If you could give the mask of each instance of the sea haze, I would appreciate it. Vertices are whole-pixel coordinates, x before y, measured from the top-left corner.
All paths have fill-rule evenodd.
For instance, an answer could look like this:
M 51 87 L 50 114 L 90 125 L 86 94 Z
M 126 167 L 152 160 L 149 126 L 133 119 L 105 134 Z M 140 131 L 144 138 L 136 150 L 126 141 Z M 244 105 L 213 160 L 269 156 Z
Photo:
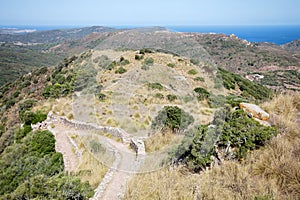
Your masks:
M 166 26 L 170 31 L 181 32 L 187 32 L 210 33 L 223 33 L 227 35 L 233 34 L 242 39 L 244 39 L 250 42 L 269 42 L 274 43 L 279 45 L 287 43 L 300 38 L 300 25 L 296 25 L 290 26 L 285 25 L 281 26 Z

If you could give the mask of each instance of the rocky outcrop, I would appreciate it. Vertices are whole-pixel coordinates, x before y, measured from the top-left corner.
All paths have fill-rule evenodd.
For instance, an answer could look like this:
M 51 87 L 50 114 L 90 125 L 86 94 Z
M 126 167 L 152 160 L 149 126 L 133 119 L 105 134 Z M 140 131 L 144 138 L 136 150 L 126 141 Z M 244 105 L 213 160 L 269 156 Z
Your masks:
M 269 114 L 262 109 L 258 106 L 254 104 L 246 103 L 241 103 L 240 102 L 239 107 L 242 109 L 250 116 L 263 121 L 267 121 L 269 118 Z

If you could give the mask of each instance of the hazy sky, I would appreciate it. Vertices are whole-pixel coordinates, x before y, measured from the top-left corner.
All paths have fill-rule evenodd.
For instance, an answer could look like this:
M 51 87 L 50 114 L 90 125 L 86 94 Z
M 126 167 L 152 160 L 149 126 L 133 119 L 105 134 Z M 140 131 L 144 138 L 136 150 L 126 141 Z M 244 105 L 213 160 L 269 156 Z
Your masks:
M 245 24 L 250 25 L 271 24 L 300 24 L 300 0 L 179 0 L 101 0 L 0 0 L 0 25 L 122 25 L 220 25 L 236 25 Z

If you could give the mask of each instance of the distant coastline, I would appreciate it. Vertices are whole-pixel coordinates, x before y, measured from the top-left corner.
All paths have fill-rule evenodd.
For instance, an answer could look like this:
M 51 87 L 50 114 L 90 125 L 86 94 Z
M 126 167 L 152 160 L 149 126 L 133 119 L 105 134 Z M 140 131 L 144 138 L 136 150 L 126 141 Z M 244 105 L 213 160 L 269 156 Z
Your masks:
M 300 25 L 296 25 L 292 26 L 293 25 L 263 26 L 256 26 L 251 26 L 166 26 L 170 31 L 181 32 L 190 32 L 211 33 L 224 34 L 228 35 L 233 34 L 242 39 L 244 39 L 250 42 L 269 42 L 274 43 L 278 45 L 284 44 L 290 42 L 294 40 L 300 39 Z
M 185 32 L 208 33 L 213 33 L 230 35 L 233 34 L 242 39 L 244 39 L 250 42 L 268 42 L 273 43 L 279 45 L 284 44 L 290 42 L 294 40 L 300 39 L 300 25 L 271 25 L 265 26 L 261 25 L 251 26 L 250 25 L 244 26 L 220 26 L 175 26 L 169 25 L 171 26 L 165 26 L 169 31 L 176 32 Z M 0 29 L 8 29 L 24 30 L 24 33 L 32 32 L 36 30 L 41 31 L 59 29 L 80 28 L 85 26 L 1 26 L 0 24 Z M 140 27 L 142 26 L 110 26 L 117 29 L 125 28 L 129 28 Z

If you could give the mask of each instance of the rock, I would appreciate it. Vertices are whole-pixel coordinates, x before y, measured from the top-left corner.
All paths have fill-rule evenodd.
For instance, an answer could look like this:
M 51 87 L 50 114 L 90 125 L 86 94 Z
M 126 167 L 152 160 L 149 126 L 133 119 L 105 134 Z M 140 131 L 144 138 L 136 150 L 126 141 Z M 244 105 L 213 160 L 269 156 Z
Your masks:
M 271 126 L 271 125 L 268 121 L 264 121 L 256 118 L 253 119 L 257 121 L 262 125 L 265 126 Z
M 247 112 L 248 115 L 253 116 L 253 117 L 263 121 L 267 121 L 269 118 L 269 114 L 262 109 L 258 106 L 254 104 L 246 103 L 240 103 L 239 105 L 241 109 L 242 109 L 246 112 Z

